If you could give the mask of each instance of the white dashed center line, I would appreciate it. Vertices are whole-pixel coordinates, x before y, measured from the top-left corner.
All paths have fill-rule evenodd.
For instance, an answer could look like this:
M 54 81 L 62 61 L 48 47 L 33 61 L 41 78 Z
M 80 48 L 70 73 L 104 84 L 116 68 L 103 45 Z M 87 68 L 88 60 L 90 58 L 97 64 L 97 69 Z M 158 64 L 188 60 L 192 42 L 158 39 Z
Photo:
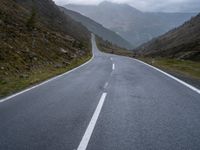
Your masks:
M 77 149 L 78 150 L 86 150 L 88 144 L 94 129 L 99 116 L 105 100 L 107 95 L 107 93 L 103 93 L 98 104 L 96 109 L 88 126 L 83 137 L 82 138 L 82 139 Z
M 112 70 L 115 70 L 115 64 L 112 65 Z

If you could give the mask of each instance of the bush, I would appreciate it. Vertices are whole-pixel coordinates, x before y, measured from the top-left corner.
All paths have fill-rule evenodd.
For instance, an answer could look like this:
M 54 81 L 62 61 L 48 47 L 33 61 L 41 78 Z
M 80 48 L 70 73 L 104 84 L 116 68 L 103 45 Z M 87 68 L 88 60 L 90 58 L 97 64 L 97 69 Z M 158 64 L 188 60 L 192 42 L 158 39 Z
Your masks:
M 36 12 L 35 8 L 32 8 L 31 14 L 27 21 L 26 25 L 29 30 L 33 30 L 35 28 L 36 22 Z

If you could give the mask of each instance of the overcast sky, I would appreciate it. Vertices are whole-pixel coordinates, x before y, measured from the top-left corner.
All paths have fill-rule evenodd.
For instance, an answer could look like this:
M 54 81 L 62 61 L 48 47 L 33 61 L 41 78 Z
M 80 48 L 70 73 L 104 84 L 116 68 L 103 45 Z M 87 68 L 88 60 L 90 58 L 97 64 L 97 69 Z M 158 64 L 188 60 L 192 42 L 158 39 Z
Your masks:
M 126 3 L 131 5 L 134 7 L 143 11 L 152 11 L 175 12 L 200 12 L 200 0 L 106 0 L 108 1 L 120 3 Z M 70 3 L 77 4 L 95 4 L 95 5 L 105 0 L 54 0 L 58 5 L 62 5 Z

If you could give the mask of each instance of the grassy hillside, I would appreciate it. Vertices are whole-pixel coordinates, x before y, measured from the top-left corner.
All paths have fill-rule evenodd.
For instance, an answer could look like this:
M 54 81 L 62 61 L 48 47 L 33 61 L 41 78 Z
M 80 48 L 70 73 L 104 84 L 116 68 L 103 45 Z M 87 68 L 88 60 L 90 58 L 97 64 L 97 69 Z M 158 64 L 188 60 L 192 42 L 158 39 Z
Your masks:
M 50 0 L 37 1 L 31 0 L 1 0 L 0 3 L 0 71 L 0 97 L 7 95 L 31 85 L 66 71 L 88 60 L 91 54 L 90 41 L 90 33 L 86 28 L 61 12 L 59 10 L 55 4 Z
M 51 0 L 15 0 L 17 3 L 24 7 L 28 10 L 34 9 L 37 14 L 37 17 L 43 25 L 43 26 L 47 27 L 52 30 L 62 32 L 73 37 L 78 40 L 85 41 L 83 42 L 88 42 L 88 37 L 89 39 L 90 35 L 88 31 L 84 26 L 79 23 L 78 23 L 75 21 L 69 16 L 60 11 L 58 6 Z
M 101 37 L 96 36 L 96 42 L 99 49 L 100 50 L 103 52 L 113 54 L 125 56 L 134 57 L 135 55 L 134 51 L 131 51 L 124 48 L 122 48 L 116 45 L 111 43 L 108 41 L 103 40 Z
M 200 61 L 200 14 L 185 23 L 181 26 L 172 30 L 165 34 L 157 38 L 153 39 L 153 40 L 142 45 L 135 50 L 137 50 L 139 55 L 154 57 L 163 57 L 179 59 L 185 59 L 197 61 Z

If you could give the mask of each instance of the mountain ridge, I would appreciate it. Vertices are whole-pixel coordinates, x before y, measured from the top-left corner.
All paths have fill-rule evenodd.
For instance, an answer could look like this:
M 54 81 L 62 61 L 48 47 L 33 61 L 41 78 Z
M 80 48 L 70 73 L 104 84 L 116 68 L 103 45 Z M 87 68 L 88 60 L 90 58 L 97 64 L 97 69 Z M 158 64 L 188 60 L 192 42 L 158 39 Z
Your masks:
M 180 59 L 186 59 L 200 61 L 200 14 L 199 14 L 186 22 L 182 25 L 178 27 L 173 29 L 166 33 L 136 48 L 136 50 L 139 54 L 140 55 L 154 57 L 166 57 Z
M 87 27 L 88 30 L 101 37 L 105 40 L 106 40 L 112 43 L 121 47 L 128 48 L 126 49 L 130 49 L 133 47 L 119 35 L 112 31 L 104 27 L 100 24 L 85 16 L 84 16 L 77 12 L 70 10 L 67 9 L 63 7 L 60 7 L 61 10 L 67 14 L 73 19 L 82 24 L 86 27 Z
M 170 30 L 171 29 L 180 25 L 186 21 L 190 19 L 191 16 L 196 15 L 195 13 L 161 13 L 143 12 L 129 5 L 125 4 L 119 4 L 107 2 L 103 2 L 98 5 L 76 5 L 72 4 L 64 5 L 65 8 L 78 12 L 84 15 L 101 24 L 105 27 L 115 32 L 134 46 L 136 47 L 143 43 L 148 41 L 155 37 L 156 37 Z

